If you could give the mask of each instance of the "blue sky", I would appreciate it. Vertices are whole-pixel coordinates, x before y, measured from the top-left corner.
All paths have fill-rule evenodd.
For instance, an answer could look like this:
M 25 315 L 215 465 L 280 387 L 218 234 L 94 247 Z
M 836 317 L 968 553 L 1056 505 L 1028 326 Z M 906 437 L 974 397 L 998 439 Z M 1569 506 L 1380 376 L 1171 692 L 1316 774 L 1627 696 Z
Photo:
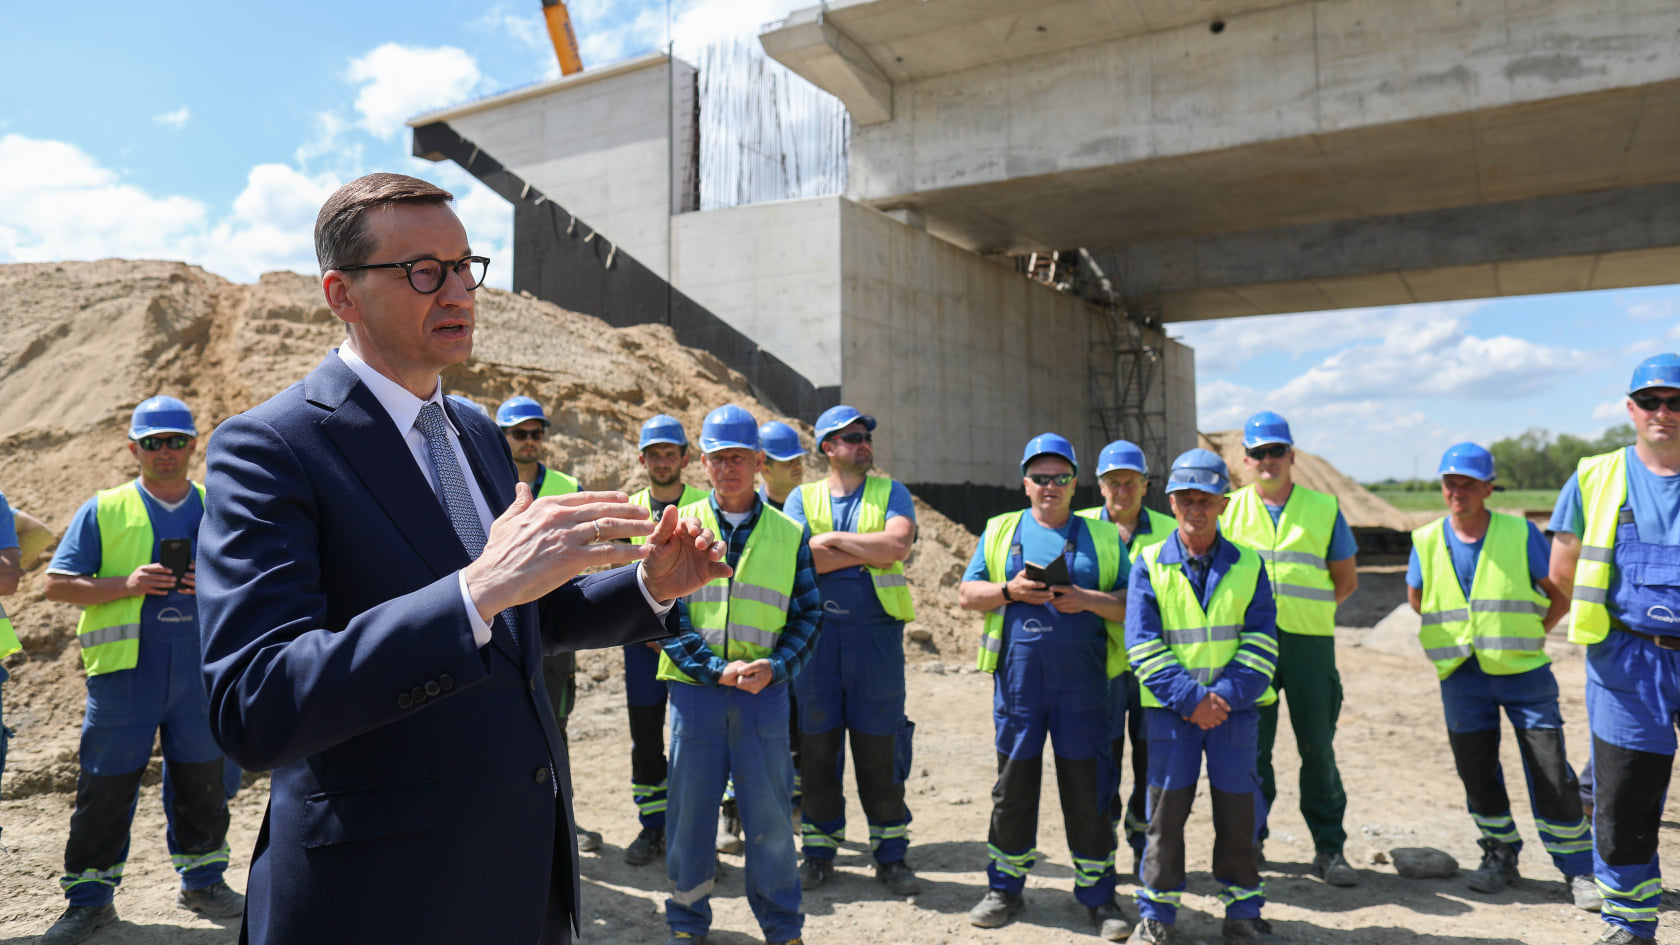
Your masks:
M 454 190 L 476 249 L 493 257 L 490 283 L 506 287 L 511 275 L 511 210 L 457 168 L 413 159 L 404 120 L 418 113 L 558 75 L 537 0 L 496 0 L 475 7 L 424 0 L 297 0 L 279 8 L 237 3 L 90 3 L 31 4 L 12 12 L 13 42 L 0 62 L 0 85 L 9 91 L 0 115 L 0 262 L 122 257 L 183 259 L 243 283 L 273 269 L 313 269 L 310 233 L 318 205 L 339 183 L 370 170 L 397 170 L 426 177 Z M 1302 447 L 1323 454 L 1359 479 L 1429 473 L 1443 448 L 1461 439 L 1488 441 L 1533 427 L 1588 435 L 1620 420 L 1620 394 L 1632 365 L 1649 352 L 1680 349 L 1680 287 L 1187 324 L 1170 329 L 1198 350 L 1199 426 L 1209 430 L 1238 426 L 1250 412 L 1267 406 L 1291 417 Z M 569 0 L 586 67 L 665 47 L 669 35 L 681 51 L 720 35 L 749 34 L 808 0 L 609 0 Z

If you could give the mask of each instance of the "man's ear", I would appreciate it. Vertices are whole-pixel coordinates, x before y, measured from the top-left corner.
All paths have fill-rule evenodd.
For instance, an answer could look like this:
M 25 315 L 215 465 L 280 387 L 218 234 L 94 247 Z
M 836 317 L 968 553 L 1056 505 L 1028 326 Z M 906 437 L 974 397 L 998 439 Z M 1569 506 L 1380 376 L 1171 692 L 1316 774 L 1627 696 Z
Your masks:
M 335 316 L 347 323 L 354 323 L 362 320 L 362 316 L 353 293 L 354 288 L 348 275 L 338 270 L 329 270 L 322 277 L 322 287 L 326 302 Z

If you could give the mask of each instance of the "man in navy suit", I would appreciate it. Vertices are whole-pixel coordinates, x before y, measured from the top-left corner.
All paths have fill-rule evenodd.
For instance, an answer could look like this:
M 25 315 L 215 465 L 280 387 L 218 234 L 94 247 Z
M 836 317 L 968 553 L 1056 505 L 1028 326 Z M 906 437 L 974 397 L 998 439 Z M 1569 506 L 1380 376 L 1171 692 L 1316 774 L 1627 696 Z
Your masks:
M 541 674 L 542 655 L 666 637 L 670 601 L 730 572 L 712 535 L 669 511 L 655 523 L 620 493 L 583 493 L 532 500 L 494 423 L 445 399 L 439 372 L 471 356 L 476 290 L 489 262 L 473 253 L 446 191 L 413 178 L 377 173 L 346 184 L 323 205 L 314 230 L 326 301 L 349 335 L 311 374 L 262 406 L 223 422 L 211 440 L 199 569 L 204 665 L 215 737 L 245 769 L 272 769 L 270 803 L 251 860 L 242 942 L 566 943 L 577 925 L 579 888 L 566 750 L 554 724 Z M 587 567 L 639 563 L 573 579 Z

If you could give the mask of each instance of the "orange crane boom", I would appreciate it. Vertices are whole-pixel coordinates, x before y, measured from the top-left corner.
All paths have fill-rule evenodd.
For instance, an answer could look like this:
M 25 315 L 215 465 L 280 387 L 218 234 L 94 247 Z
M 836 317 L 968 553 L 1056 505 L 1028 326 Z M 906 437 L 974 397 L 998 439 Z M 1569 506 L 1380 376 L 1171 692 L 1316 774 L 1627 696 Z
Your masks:
M 563 75 L 571 75 L 583 69 L 577 41 L 564 0 L 542 0 L 547 28 L 552 43 Z

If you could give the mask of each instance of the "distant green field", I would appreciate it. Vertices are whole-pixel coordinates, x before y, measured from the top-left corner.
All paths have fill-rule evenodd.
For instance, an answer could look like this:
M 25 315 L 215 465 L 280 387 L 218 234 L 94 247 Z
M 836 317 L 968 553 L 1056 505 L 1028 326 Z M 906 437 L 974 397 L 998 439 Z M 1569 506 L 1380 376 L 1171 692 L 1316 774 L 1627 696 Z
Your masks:
M 1555 504 L 1559 490 L 1509 490 L 1494 493 L 1487 502 L 1490 507 L 1509 509 L 1551 509 Z M 1410 492 L 1401 490 L 1373 489 L 1373 493 L 1403 511 L 1434 511 L 1445 512 L 1445 506 L 1439 490 Z

